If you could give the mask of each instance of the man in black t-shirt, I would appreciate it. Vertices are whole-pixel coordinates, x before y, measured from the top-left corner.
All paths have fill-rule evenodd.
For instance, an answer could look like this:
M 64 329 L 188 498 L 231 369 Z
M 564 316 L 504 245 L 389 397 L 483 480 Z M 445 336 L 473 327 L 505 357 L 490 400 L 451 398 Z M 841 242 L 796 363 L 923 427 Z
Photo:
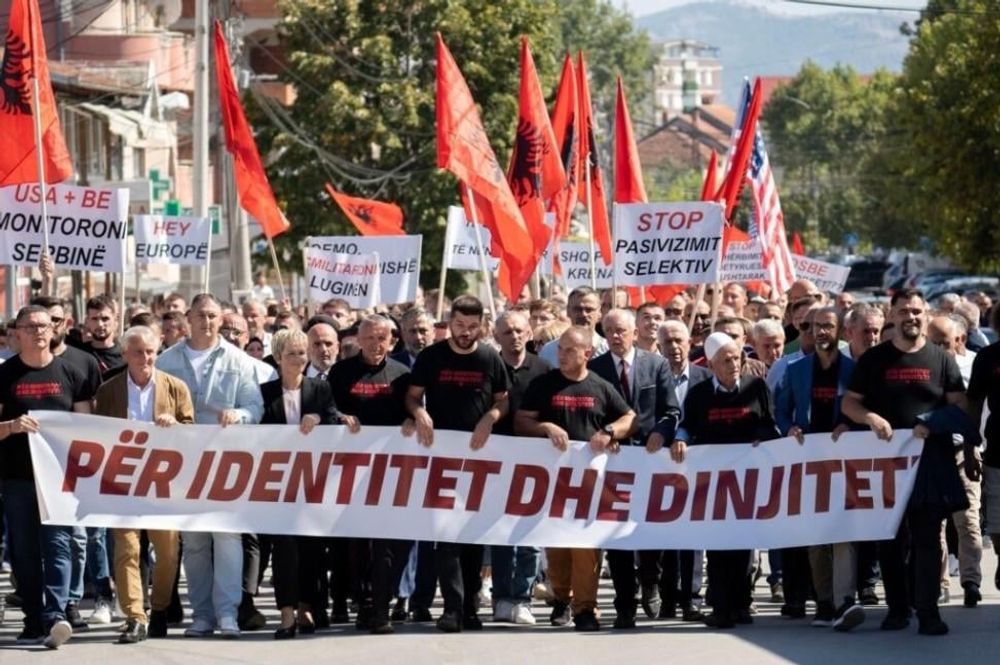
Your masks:
M 72 526 L 41 525 L 27 433 L 38 431 L 38 423 L 28 411 L 53 410 L 89 413 L 93 396 L 92 388 L 86 376 L 76 368 L 51 352 L 52 321 L 47 310 L 39 306 L 28 306 L 18 312 L 16 323 L 20 354 L 0 365 L 0 475 L 3 483 L 5 516 L 9 530 L 11 559 L 23 605 L 25 628 L 17 640 L 21 643 L 43 643 L 50 648 L 57 648 L 72 636 L 72 627 L 66 620 L 65 609 L 69 600 L 72 559 L 71 550 Z
M 405 402 L 409 371 L 404 365 L 388 357 L 393 344 L 391 322 L 380 314 L 363 318 L 359 326 L 358 339 L 361 352 L 334 365 L 330 370 L 328 377 L 338 409 L 347 416 L 356 417 L 362 426 L 399 426 L 408 418 Z M 354 600 L 359 603 L 357 627 L 380 635 L 394 632 L 389 617 L 389 604 L 399 586 L 400 577 L 413 542 L 393 539 L 367 539 L 351 539 L 354 592 Z
M 951 434 L 930 435 L 926 427 L 918 426 L 917 417 L 950 404 L 968 408 L 962 379 L 954 358 L 926 340 L 927 307 L 919 290 L 903 290 L 894 295 L 891 302 L 890 322 L 894 323 L 896 333 L 891 340 L 870 349 L 858 360 L 842 405 L 842 412 L 855 423 L 867 425 L 882 440 L 891 440 L 895 430 L 905 430 L 898 436 L 906 436 L 913 427 L 913 435 L 925 438 L 914 490 L 895 540 L 879 542 L 879 555 L 889 612 L 882 625 L 883 630 L 898 630 L 907 627 L 911 601 L 917 611 L 920 634 L 944 635 L 949 627 L 941 620 L 937 605 L 942 554 L 940 539 L 941 525 L 948 514 L 962 508 L 965 496 L 954 460 Z M 908 599 L 906 560 L 910 561 L 913 595 Z
M 126 363 L 123 356 L 121 347 L 116 340 L 116 335 L 118 328 L 118 317 L 114 301 L 108 296 L 102 294 L 89 299 L 86 306 L 86 317 L 84 325 L 90 336 L 90 341 L 84 349 L 93 355 L 97 361 L 104 380 L 125 368 Z
M 414 419 L 418 443 L 428 447 L 433 444 L 435 428 L 471 432 L 470 447 L 476 451 L 484 446 L 494 426 L 507 411 L 508 374 L 502 359 L 493 348 L 478 343 L 482 328 L 483 304 L 474 296 L 460 296 L 452 304 L 449 322 L 450 337 L 422 350 L 412 368 L 406 402 L 407 409 Z M 481 545 L 445 543 L 436 544 L 435 556 L 445 610 L 436 625 L 444 632 L 457 632 L 463 629 L 479 630 L 483 626 L 477 616 L 483 549 Z
M 586 366 L 593 354 L 590 329 L 574 325 L 557 340 L 559 367 L 533 380 L 515 417 L 515 428 L 519 435 L 548 438 L 557 449 L 566 451 L 570 441 L 588 441 L 594 453 L 618 452 L 620 442 L 630 435 L 636 425 L 636 415 L 618 390 Z M 567 625 L 571 608 L 576 631 L 600 630 L 600 625 L 596 616 L 601 550 L 588 548 L 547 548 L 548 572 L 556 598 L 550 621 L 554 625 Z

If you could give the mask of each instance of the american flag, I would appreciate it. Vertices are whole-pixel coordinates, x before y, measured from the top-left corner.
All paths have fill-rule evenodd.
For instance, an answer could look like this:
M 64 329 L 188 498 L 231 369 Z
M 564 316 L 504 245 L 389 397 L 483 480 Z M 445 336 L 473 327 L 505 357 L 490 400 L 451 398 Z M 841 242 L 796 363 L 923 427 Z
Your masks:
M 754 207 L 754 218 L 750 225 L 750 236 L 758 238 L 762 249 L 763 265 L 769 276 L 769 281 L 776 294 L 785 293 L 796 279 L 794 264 L 788 246 L 780 201 L 763 138 L 758 128 L 755 138 L 747 175 L 750 180 Z

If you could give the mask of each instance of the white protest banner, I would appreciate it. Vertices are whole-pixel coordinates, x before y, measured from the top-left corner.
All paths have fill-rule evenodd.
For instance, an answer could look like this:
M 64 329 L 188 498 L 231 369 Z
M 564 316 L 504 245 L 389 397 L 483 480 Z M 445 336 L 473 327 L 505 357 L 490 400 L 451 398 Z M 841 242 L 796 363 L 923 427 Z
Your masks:
M 50 253 L 57 268 L 105 272 L 124 272 L 125 245 L 128 228 L 127 219 L 129 200 L 129 189 L 101 189 L 60 184 L 48 185 L 46 192 Z M 41 257 L 44 241 L 40 208 L 41 196 L 39 184 L 25 184 L 0 188 L 0 265 L 37 265 Z
M 566 288 L 570 290 L 582 286 L 591 286 L 590 244 L 586 242 L 560 242 L 558 252 L 561 269 Z M 595 246 L 596 288 L 602 289 L 612 287 L 612 267 L 605 265 L 599 248 Z
M 914 484 L 922 442 L 900 431 L 890 442 L 878 441 L 872 432 L 846 432 L 835 444 L 828 434 L 807 435 L 803 446 L 790 437 L 764 443 L 692 446 L 683 465 L 672 462 L 667 451 L 651 455 L 642 447 L 624 447 L 618 454 L 595 454 L 582 442 L 561 453 L 545 439 L 491 436 L 482 450 L 469 450 L 469 432 L 435 431 L 434 446 L 426 449 L 394 428 L 365 426 L 353 436 L 342 426 L 322 426 L 303 436 L 295 425 L 178 425 L 168 428 L 122 419 L 44 411 L 31 413 L 40 423 L 40 432 L 29 437 L 42 518 L 45 523 L 132 528 L 265 533 L 498 544 L 627 549 L 726 549 L 777 548 L 850 541 L 890 539 L 894 536 Z
M 476 271 L 480 270 L 479 251 L 475 230 L 472 222 L 466 219 L 464 209 L 460 206 L 449 206 L 445 242 L 444 261 L 447 269 Z M 491 233 L 489 229 L 481 225 L 479 229 L 483 247 L 486 254 L 487 269 L 491 272 L 495 272 L 499 264 L 499 260 L 490 254 Z
M 722 262 L 720 277 L 720 282 L 740 282 L 769 281 L 769 276 L 762 263 L 762 251 L 759 242 L 756 239 L 744 242 L 730 242 Z
M 615 276 L 619 284 L 634 286 L 713 283 L 719 281 L 719 259 L 723 226 L 723 206 L 714 202 L 656 202 L 656 203 L 616 204 L 614 244 L 614 262 Z
M 415 301 L 419 282 L 422 235 L 408 235 L 406 236 L 334 236 L 312 237 L 306 242 L 307 247 L 331 254 L 377 254 L 379 258 L 379 294 L 383 304 L 392 304 Z
M 799 278 L 811 280 L 819 290 L 839 293 L 844 290 L 850 271 L 850 267 L 834 264 L 803 256 L 792 254 L 796 274 Z
M 211 230 L 211 219 L 185 216 L 145 215 L 134 215 L 133 220 L 133 228 L 135 239 L 135 259 L 137 263 L 156 264 L 168 264 L 202 266 L 207 264 L 209 256 L 209 245 Z
M 379 258 L 377 253 L 361 254 L 339 254 L 329 253 L 307 246 L 305 253 L 306 282 L 308 290 L 309 300 L 315 303 L 323 303 L 333 298 L 345 300 L 352 308 L 373 308 L 380 302 L 379 289 Z

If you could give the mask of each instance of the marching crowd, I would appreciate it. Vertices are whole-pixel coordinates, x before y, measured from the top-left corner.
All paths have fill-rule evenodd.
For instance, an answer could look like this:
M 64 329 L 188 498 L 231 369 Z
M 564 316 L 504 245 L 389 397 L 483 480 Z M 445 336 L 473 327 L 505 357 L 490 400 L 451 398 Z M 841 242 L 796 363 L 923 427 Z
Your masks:
M 798 280 L 779 302 L 767 302 L 736 282 L 630 308 L 626 292 L 603 293 L 584 287 L 545 299 L 504 304 L 498 316 L 469 294 L 446 303 L 441 321 L 419 302 L 358 312 L 342 300 L 331 300 L 314 312 L 264 299 L 231 304 L 204 292 L 188 302 L 177 293 L 125 309 L 104 295 L 89 299 L 79 323 L 65 300 L 39 295 L 7 324 L 0 368 L 0 490 L 3 512 L 0 561 L 9 562 L 15 591 L 7 600 L 25 614 L 19 642 L 56 648 L 89 624 L 110 624 L 117 609 L 125 617 L 118 639 L 122 644 L 163 637 L 186 619 L 177 588 L 183 566 L 191 615 L 184 636 L 234 638 L 267 625 L 254 600 L 269 567 L 280 619 L 273 637 L 287 639 L 353 620 L 359 630 L 392 634 L 394 621 L 428 622 L 438 588 L 444 603 L 436 627 L 445 633 L 481 629 L 480 598 L 492 598 L 491 620 L 532 626 L 538 620 L 532 599 L 545 598 L 550 624 L 599 631 L 598 584 L 605 562 L 614 586 L 615 629 L 634 629 L 637 617 L 698 622 L 720 630 L 754 622 L 753 587 L 767 564 L 771 596 L 787 619 L 804 619 L 812 602 L 811 624 L 847 632 L 865 621 L 865 607 L 880 603 L 875 584 L 884 584 L 884 630 L 905 630 L 915 610 L 921 635 L 947 634 L 937 606 L 948 591 L 950 560 L 957 560 L 965 607 L 981 601 L 983 532 L 1000 547 L 1000 416 L 990 416 L 980 437 L 984 407 L 1000 409 L 1000 344 L 989 344 L 980 326 L 998 330 L 1000 312 L 982 292 L 942 298 L 933 310 L 918 291 L 897 291 L 887 305 L 854 301 L 850 294 L 823 294 L 808 280 Z M 468 431 L 471 449 L 489 446 L 492 433 L 538 437 L 565 451 L 572 440 L 586 442 L 595 453 L 613 453 L 635 445 L 681 464 L 692 445 L 764 442 L 785 436 L 867 430 L 888 441 L 898 429 L 925 439 L 916 485 L 895 540 L 880 542 L 842 542 L 777 550 L 629 551 L 302 536 L 89 528 L 41 524 L 27 435 L 39 428 L 30 412 L 43 409 L 91 413 L 179 428 L 187 424 L 296 424 L 304 434 L 322 426 L 399 426 L 399 446 L 433 446 L 436 430 Z M 93 590 L 94 612 L 85 620 L 78 609 L 87 587 Z

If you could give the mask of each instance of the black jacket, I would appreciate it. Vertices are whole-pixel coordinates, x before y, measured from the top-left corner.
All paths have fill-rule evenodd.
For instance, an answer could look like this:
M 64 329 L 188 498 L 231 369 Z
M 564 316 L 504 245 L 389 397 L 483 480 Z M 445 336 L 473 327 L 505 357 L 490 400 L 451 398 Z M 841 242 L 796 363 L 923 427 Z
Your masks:
M 338 424 L 341 420 L 341 414 L 335 405 L 331 388 L 328 382 L 317 379 L 304 377 L 301 386 L 301 402 L 300 409 L 301 415 L 313 413 L 320 416 L 320 425 Z M 264 411 L 260 424 L 299 424 L 297 423 L 287 423 L 284 407 L 282 384 L 280 379 L 263 383 L 260 387 L 264 404 Z

